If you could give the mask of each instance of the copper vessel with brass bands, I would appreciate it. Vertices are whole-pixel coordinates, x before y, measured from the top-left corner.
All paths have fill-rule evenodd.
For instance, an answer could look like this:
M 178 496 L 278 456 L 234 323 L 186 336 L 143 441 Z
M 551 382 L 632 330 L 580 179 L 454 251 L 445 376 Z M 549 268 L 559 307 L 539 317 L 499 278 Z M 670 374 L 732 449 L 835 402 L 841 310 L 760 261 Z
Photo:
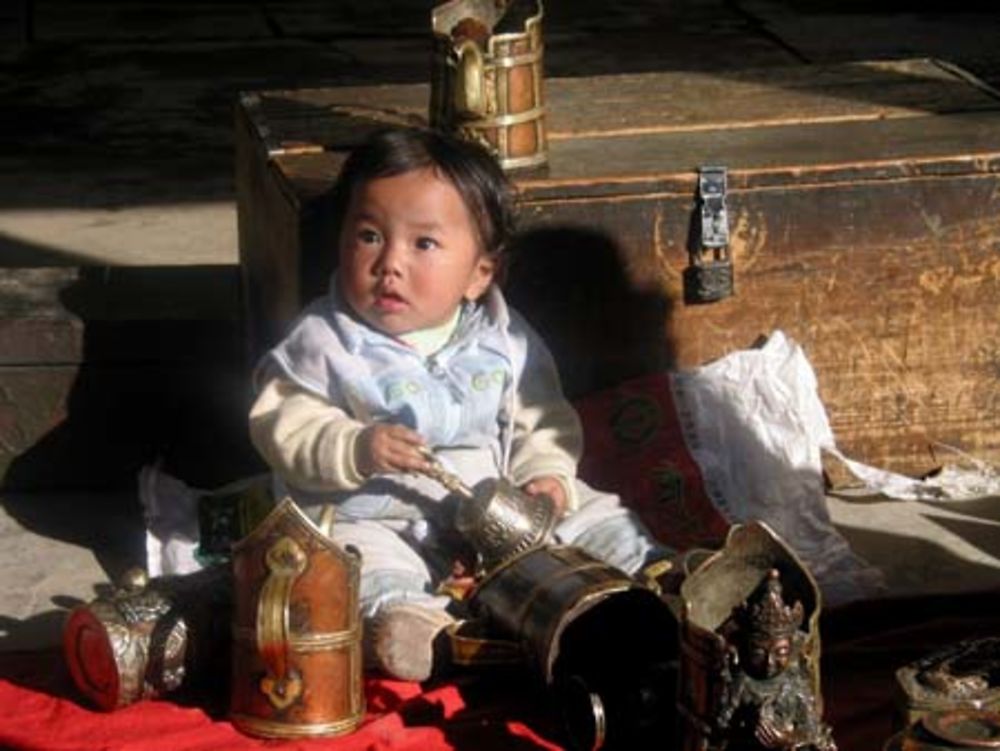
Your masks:
M 477 586 L 469 603 L 473 611 L 485 614 L 499 632 L 519 636 L 548 683 L 554 679 L 568 629 L 578 620 L 594 608 L 601 608 L 601 618 L 607 625 L 626 626 L 619 621 L 616 605 L 630 613 L 634 608 L 624 603 L 637 602 L 646 607 L 656 620 L 662 620 L 667 610 L 661 600 L 644 585 L 618 569 L 595 558 L 580 548 L 572 546 L 549 545 L 533 549 L 508 561 L 493 571 Z
M 434 40 L 431 82 L 430 122 L 433 126 L 482 144 L 495 154 L 502 168 L 509 170 L 539 166 L 547 161 L 543 80 L 542 0 L 515 0 L 506 3 L 495 0 L 451 0 L 435 7 L 432 13 Z
M 339 547 L 287 498 L 249 535 L 234 546 L 232 555 L 236 592 L 233 624 L 233 662 L 230 707 L 230 719 L 240 730 L 252 735 L 271 738 L 321 737 L 344 734 L 355 729 L 365 715 L 362 679 L 361 626 L 358 598 L 360 563 L 356 555 Z

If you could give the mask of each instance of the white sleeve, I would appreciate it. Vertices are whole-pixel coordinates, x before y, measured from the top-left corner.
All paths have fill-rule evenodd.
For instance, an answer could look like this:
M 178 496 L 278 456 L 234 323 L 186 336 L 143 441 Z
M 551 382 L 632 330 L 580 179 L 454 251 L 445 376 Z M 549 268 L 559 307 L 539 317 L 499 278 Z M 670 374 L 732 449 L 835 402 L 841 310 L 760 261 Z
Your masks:
M 364 424 L 348 416 L 343 410 L 324 399 L 303 389 L 286 378 L 276 377 L 267 381 L 253 405 L 249 417 L 251 441 L 271 467 L 289 483 L 304 490 L 317 491 L 348 490 L 358 488 L 366 480 L 358 470 L 355 461 L 355 442 Z
M 548 349 L 541 340 L 529 327 L 524 327 L 527 346 L 524 369 L 515 386 L 511 458 L 509 470 L 511 482 L 519 486 L 537 477 L 548 475 L 557 477 L 563 485 L 570 511 L 578 507 L 574 478 L 583 447 L 582 427 L 577 413 L 563 395 L 555 363 Z

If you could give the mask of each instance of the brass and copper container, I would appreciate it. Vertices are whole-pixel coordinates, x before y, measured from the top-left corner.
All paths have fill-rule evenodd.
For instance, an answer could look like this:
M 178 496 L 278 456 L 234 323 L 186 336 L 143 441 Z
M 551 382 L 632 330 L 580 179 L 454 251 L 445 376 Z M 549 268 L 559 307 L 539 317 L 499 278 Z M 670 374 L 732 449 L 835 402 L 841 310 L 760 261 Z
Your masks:
M 986 637 L 949 644 L 896 670 L 898 725 L 902 727 L 916 722 L 931 712 L 947 712 L 969 710 L 988 710 L 1000 713 L 1000 637 Z
M 233 657 L 230 718 L 239 729 L 251 735 L 273 738 L 334 736 L 353 731 L 363 718 L 361 627 L 358 598 L 360 563 L 358 556 L 340 547 L 290 500 L 286 499 L 250 534 L 234 546 L 232 558 L 236 590 L 233 629 Z
M 223 656 L 228 652 L 228 625 L 231 615 L 231 582 L 228 567 L 215 567 L 191 574 L 148 579 L 141 569 L 131 569 L 116 588 L 90 603 L 76 607 L 70 613 L 63 630 L 63 650 L 69 671 L 76 686 L 92 704 L 108 712 L 142 700 L 161 697 L 185 690 L 203 688 L 228 667 Z
M 543 80 L 542 0 L 451 0 L 435 7 L 432 13 L 434 42 L 431 87 L 430 119 L 432 126 L 482 144 L 495 154 L 502 168 L 509 170 L 539 166 L 547 161 Z

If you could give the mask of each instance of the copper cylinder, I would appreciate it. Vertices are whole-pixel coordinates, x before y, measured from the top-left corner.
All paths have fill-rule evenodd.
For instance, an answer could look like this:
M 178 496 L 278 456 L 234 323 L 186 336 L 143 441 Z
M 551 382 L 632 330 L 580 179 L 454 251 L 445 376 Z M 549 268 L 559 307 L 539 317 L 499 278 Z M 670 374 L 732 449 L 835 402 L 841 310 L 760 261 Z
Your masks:
M 575 638 L 569 631 L 589 613 L 598 617 L 602 628 L 616 628 L 624 632 L 650 629 L 666 641 L 666 653 L 675 653 L 676 632 L 670 615 L 662 600 L 644 585 L 618 569 L 597 559 L 579 547 L 550 545 L 536 548 L 509 560 L 489 574 L 475 589 L 469 602 L 473 611 L 484 615 L 500 633 L 516 637 L 523 641 L 548 684 L 554 680 L 560 661 L 577 659 L 578 655 L 568 653 L 575 648 Z M 646 614 L 648 620 L 641 625 L 628 620 L 638 613 Z
M 250 534 L 234 546 L 232 558 L 236 590 L 233 629 L 233 654 L 230 719 L 241 730 L 252 735 L 271 738 L 297 738 L 341 735 L 355 729 L 365 714 L 362 681 L 361 627 L 358 599 L 360 559 L 337 545 L 287 498 Z
M 431 125 L 480 143 L 492 151 L 504 170 L 536 167 L 547 162 L 547 141 L 545 127 L 542 26 L 543 8 L 541 0 L 517 0 L 501 4 L 493 0 L 451 0 L 435 7 L 432 14 L 434 37 L 430 114 Z
M 580 548 L 568 546 L 540 546 L 509 560 L 493 571 L 478 585 L 470 600 L 472 611 L 484 617 L 498 634 L 520 643 L 526 655 L 555 693 L 573 748 L 599 749 L 641 748 L 665 744 L 671 734 L 674 718 L 677 642 L 676 622 L 664 602 L 647 587 L 613 566 L 603 563 Z

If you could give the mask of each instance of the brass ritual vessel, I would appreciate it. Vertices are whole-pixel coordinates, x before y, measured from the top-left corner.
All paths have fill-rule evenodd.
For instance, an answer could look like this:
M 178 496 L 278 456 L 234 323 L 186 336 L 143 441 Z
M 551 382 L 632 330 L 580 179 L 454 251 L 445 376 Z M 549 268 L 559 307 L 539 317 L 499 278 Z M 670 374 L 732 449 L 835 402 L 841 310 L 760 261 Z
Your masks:
M 228 671 L 229 622 L 232 608 L 232 582 L 228 568 L 220 566 L 186 575 L 158 577 L 149 581 L 144 570 L 131 568 L 111 591 L 71 611 L 63 628 L 63 652 L 70 674 L 79 691 L 95 706 L 108 712 L 142 700 L 207 689 L 217 675 Z
M 1000 713 L 990 710 L 965 707 L 967 708 L 927 711 L 907 727 L 890 738 L 883 747 L 883 751 L 984 751 L 1000 749 Z
M 547 161 L 543 81 L 542 0 L 451 0 L 435 7 L 431 13 L 434 38 L 430 112 L 431 125 L 484 145 L 496 156 L 504 170 L 537 167 Z
M 558 520 L 555 502 L 545 494 L 529 496 L 504 478 L 486 478 L 471 488 L 457 476 L 447 471 L 431 452 L 425 454 L 432 466 L 424 473 L 440 483 L 459 499 L 455 517 L 455 527 L 478 554 L 480 573 L 490 571 L 511 558 L 550 541 L 553 530 Z
M 555 544 L 551 535 L 557 521 L 555 503 L 546 495 L 529 496 L 504 479 L 487 479 L 470 488 L 428 452 L 432 467 L 426 472 L 458 497 L 455 525 L 480 557 L 479 578 L 467 601 L 473 620 L 452 634 L 452 650 L 458 663 L 483 666 L 519 662 L 532 668 L 554 695 L 572 748 L 589 751 L 647 747 L 649 743 L 661 744 L 673 731 L 677 673 L 677 623 L 668 606 L 649 585 L 604 562 L 578 547 Z
M 983 710 L 1000 711 L 1000 637 L 988 637 L 961 641 L 947 646 L 899 668 L 896 672 L 897 700 L 900 727 L 915 722 L 928 713 L 965 710 Z
M 662 744 L 673 731 L 677 646 L 677 625 L 666 603 L 642 582 L 574 546 L 543 545 L 511 558 L 480 581 L 470 598 L 470 610 L 486 622 L 492 632 L 519 644 L 527 661 L 553 692 L 573 749 L 616 749 L 649 747 L 649 743 Z

